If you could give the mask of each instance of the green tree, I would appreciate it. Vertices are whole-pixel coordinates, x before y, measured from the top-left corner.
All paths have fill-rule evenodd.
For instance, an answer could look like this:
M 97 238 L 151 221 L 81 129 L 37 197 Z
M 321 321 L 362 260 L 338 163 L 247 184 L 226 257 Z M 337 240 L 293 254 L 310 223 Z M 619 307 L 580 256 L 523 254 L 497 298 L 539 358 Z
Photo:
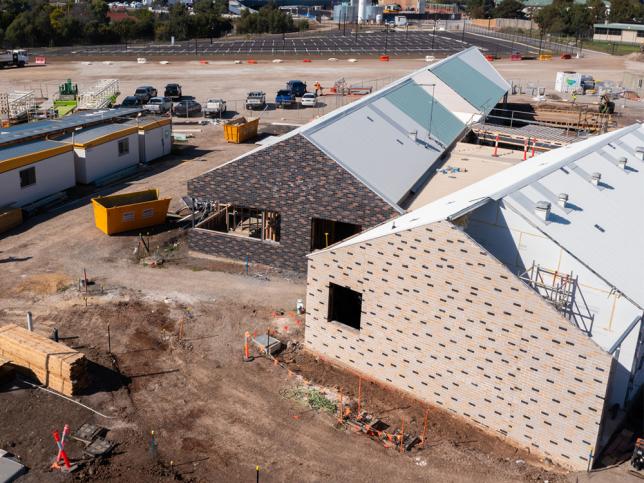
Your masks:
M 610 11 L 608 18 L 609 22 L 626 22 L 641 21 L 642 17 L 642 5 L 636 0 L 612 0 Z
M 504 0 L 494 8 L 492 12 L 493 17 L 498 18 L 505 18 L 520 19 L 525 18 L 523 11 L 525 7 L 522 1 L 518 0 Z
M 590 11 L 593 24 L 598 23 L 602 23 L 606 20 L 607 16 L 607 11 L 606 6 L 603 0 L 590 0 L 587 5 Z

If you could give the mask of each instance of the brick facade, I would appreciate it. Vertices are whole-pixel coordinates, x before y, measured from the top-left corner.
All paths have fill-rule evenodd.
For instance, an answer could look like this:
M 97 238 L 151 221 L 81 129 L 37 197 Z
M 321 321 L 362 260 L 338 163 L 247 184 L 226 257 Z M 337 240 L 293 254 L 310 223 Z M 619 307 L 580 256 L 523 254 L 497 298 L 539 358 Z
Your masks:
M 205 173 L 197 178 L 188 181 L 188 195 L 196 198 L 279 212 L 281 216 L 281 237 L 279 243 L 269 242 L 200 229 L 189 230 L 189 244 L 192 249 L 213 255 L 243 260 L 248 256 L 250 261 L 302 272 L 306 270 L 306 256 L 310 251 L 311 218 L 315 217 L 355 224 L 365 229 L 380 223 L 397 214 L 396 210 L 299 134 L 278 143 Z
M 320 252 L 309 257 L 305 343 L 308 348 L 381 382 L 409 392 L 417 398 L 439 406 L 494 432 L 503 434 L 513 443 L 574 469 L 587 469 L 589 452 L 597 443 L 611 369 L 612 358 L 466 234 L 449 222 L 439 222 L 330 251 Z M 363 293 L 360 331 L 327 319 L 330 281 Z

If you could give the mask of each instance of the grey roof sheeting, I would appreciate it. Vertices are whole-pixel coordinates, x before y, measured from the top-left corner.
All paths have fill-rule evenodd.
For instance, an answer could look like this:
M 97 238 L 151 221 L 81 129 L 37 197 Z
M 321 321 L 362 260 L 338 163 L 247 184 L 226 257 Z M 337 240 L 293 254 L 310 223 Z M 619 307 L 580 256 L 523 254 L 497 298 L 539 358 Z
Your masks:
M 64 146 L 64 144 L 53 141 L 44 140 L 42 141 L 36 141 L 3 147 L 0 147 L 0 163 L 7 160 L 36 153 L 57 147 Z
M 109 134 L 128 129 L 130 129 L 137 126 L 135 124 L 125 123 L 111 123 L 87 128 L 77 131 L 73 134 L 68 134 L 57 139 L 58 141 L 67 142 L 71 142 L 73 137 L 74 143 L 85 143 Z
M 332 250 L 447 219 L 453 219 L 472 211 L 493 200 L 504 203 L 639 307 L 644 309 L 644 285 L 641 275 L 644 271 L 644 224 L 641 211 L 644 206 L 644 167 L 643 154 L 637 149 L 644 146 L 644 126 L 638 123 L 616 131 L 598 136 L 544 153 L 406 214 L 339 243 L 326 250 Z M 534 209 L 539 201 L 550 201 L 553 216 L 545 223 L 535 214 Z M 558 206 L 556 200 L 560 193 L 569 194 L 569 207 L 565 209 Z M 601 173 L 601 183 L 596 187 L 591 181 L 592 173 Z M 623 157 L 627 158 L 626 170 L 619 167 L 619 160 Z
M 470 111 L 482 114 L 489 112 L 508 89 L 508 85 L 476 48 L 472 48 L 412 73 L 372 95 L 318 121 L 304 127 L 300 133 L 401 212 L 400 204 L 419 182 L 428 176 L 435 162 L 441 157 L 445 150 L 467 131 L 468 125 L 453 113 L 465 103 L 470 106 Z M 423 82 L 429 70 L 457 95 L 434 93 L 436 85 Z M 465 81 L 459 79 L 467 74 Z
M 66 130 L 88 125 L 111 121 L 120 117 L 128 118 L 142 111 L 140 108 L 116 108 L 97 111 L 88 111 L 70 115 L 59 119 L 53 120 L 41 121 L 14 126 L 0 130 L 0 145 L 4 145 L 40 137 L 43 138 L 49 135 L 54 135 Z
M 333 111 L 226 163 L 234 163 L 293 136 L 301 135 L 350 173 L 399 212 L 405 212 L 400 204 L 409 192 L 422 185 L 432 171 L 432 167 L 450 145 L 466 132 L 469 126 L 491 110 L 494 104 L 480 108 L 473 106 L 452 87 L 441 80 L 432 70 L 455 59 L 460 59 L 472 67 L 472 84 L 493 87 L 489 96 L 502 92 L 495 102 L 509 89 L 509 85 L 474 46 L 459 53 L 420 69 L 367 96 Z M 401 90 L 405 95 L 397 95 L 397 90 Z

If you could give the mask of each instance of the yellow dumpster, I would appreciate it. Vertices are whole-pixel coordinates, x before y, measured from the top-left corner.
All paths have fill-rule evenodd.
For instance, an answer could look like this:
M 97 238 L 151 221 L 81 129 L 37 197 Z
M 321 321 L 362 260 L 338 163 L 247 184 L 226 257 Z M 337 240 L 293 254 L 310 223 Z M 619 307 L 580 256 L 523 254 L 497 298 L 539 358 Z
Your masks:
M 252 118 L 247 120 L 244 116 L 239 118 L 234 119 L 224 124 L 224 132 L 225 140 L 230 143 L 242 143 L 250 139 L 254 139 L 257 135 L 259 122 L 259 118 Z
M 96 227 L 108 235 L 142 228 L 164 223 L 171 198 L 159 198 L 159 192 L 156 188 L 137 192 L 100 197 L 92 199 Z

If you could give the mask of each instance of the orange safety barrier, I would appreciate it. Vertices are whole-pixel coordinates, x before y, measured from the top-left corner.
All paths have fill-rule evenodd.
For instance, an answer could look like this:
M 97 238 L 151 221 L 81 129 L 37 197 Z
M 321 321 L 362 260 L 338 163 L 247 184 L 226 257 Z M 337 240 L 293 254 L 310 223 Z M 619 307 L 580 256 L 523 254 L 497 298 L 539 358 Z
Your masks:
M 498 133 L 496 136 L 495 142 L 494 151 L 492 155 L 494 157 L 498 157 L 498 146 L 500 137 Z
M 208 64 L 208 61 L 204 59 L 200 59 L 202 60 L 199 60 L 199 63 L 203 65 L 204 64 Z
M 257 61 L 252 59 L 246 61 L 248 62 L 246 63 L 251 64 L 257 64 Z
M 522 58 L 521 54 L 513 54 L 510 56 L 510 60 L 513 61 L 518 61 L 522 60 Z
M 380 61 L 386 62 L 390 60 L 390 57 L 387 55 L 381 55 L 379 58 Z
M 487 54 L 489 55 L 485 55 L 486 60 L 490 61 L 490 62 L 494 61 L 494 55 L 493 55 Z
M 566 60 L 572 59 L 571 58 L 571 54 L 562 54 L 560 58 Z
M 303 59 L 303 62 L 306 63 L 310 63 L 313 61 L 310 59 Z
M 46 57 L 42 56 L 36 56 L 35 59 L 35 64 L 40 65 L 46 65 Z

